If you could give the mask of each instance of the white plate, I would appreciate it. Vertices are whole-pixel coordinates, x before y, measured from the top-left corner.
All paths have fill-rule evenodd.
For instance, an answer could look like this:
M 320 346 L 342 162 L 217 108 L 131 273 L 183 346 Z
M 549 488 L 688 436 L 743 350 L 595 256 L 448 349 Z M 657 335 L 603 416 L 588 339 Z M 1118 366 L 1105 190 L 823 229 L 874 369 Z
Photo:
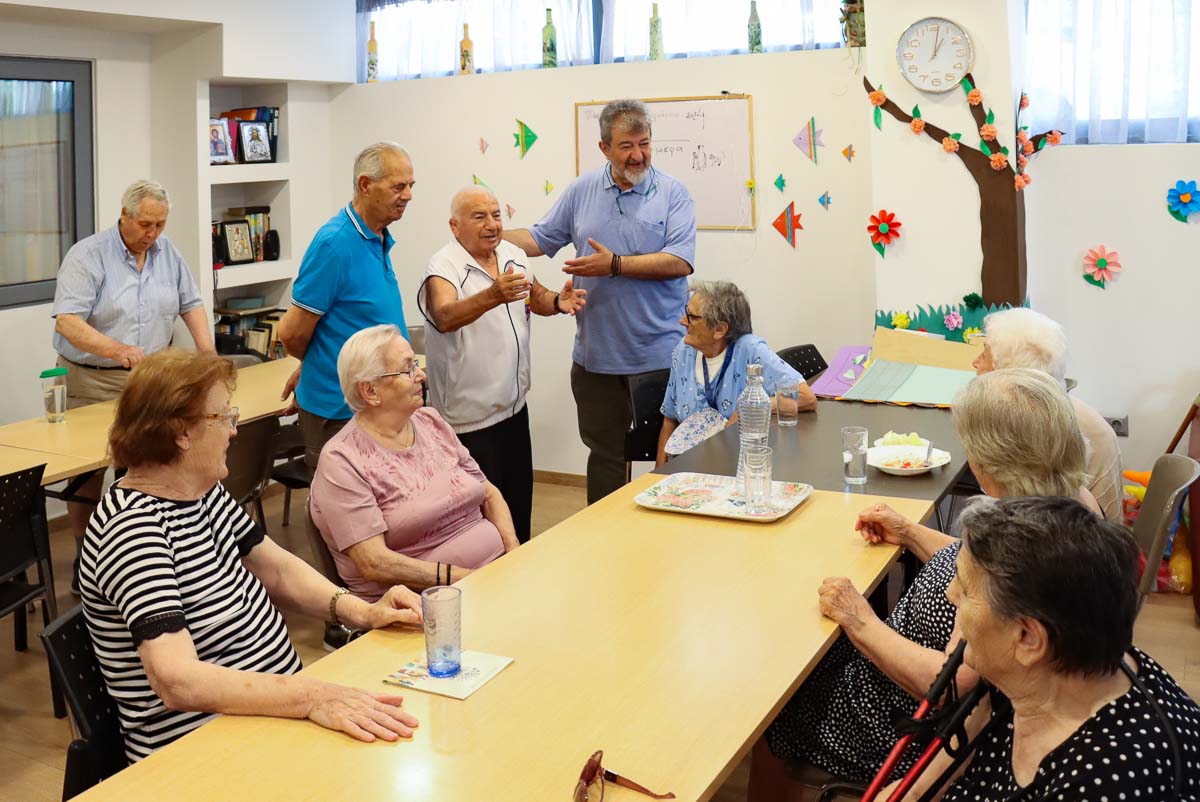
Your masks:
M 885 446 L 884 442 L 884 438 L 879 438 L 874 441 L 873 445 L 876 447 L 885 447 L 889 448 L 896 447 L 919 448 L 915 445 L 905 444 L 902 446 Z M 924 450 L 928 448 L 929 440 L 920 437 L 920 446 L 922 459 L 924 455 Z
M 949 452 L 934 448 L 930 459 L 932 464 L 927 467 L 902 468 L 894 467 L 886 467 L 881 463 L 899 459 L 907 459 L 917 463 L 923 463 L 928 445 L 922 447 L 916 446 L 879 446 L 868 449 L 867 463 L 885 473 L 900 476 L 911 476 L 925 473 L 935 468 L 941 467 L 952 461 Z

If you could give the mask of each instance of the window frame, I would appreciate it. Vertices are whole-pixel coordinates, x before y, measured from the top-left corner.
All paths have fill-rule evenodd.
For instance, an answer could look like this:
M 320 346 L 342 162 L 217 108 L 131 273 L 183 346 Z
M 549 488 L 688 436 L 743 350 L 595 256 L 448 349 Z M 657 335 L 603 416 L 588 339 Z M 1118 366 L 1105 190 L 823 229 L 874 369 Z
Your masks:
M 0 54 L 0 80 L 67 81 L 74 83 L 72 130 L 73 136 L 74 224 L 72 244 L 95 233 L 94 98 L 94 72 L 91 60 L 9 56 Z M 42 304 L 54 300 L 57 278 L 15 284 L 0 285 L 0 309 Z

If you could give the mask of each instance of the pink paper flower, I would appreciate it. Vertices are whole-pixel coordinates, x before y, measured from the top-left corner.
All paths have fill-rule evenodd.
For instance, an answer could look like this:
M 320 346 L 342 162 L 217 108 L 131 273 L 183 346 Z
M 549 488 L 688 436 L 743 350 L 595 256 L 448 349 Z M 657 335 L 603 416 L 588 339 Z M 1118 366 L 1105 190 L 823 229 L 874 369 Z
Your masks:
M 1098 281 L 1110 282 L 1115 275 L 1121 271 L 1122 267 L 1119 261 L 1119 252 L 1107 250 L 1104 245 L 1098 245 L 1097 247 L 1088 251 L 1084 261 L 1084 272 Z
M 946 328 L 950 331 L 954 331 L 962 327 L 963 323 L 963 319 L 961 315 L 958 311 L 952 311 L 945 315 L 944 320 Z

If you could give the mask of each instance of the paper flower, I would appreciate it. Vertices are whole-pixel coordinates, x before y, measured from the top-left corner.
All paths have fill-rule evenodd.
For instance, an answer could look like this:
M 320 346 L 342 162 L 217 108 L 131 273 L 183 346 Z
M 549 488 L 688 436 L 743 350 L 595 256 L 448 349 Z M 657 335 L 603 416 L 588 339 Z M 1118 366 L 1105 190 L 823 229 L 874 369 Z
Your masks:
M 900 329 L 906 329 L 910 326 L 911 320 L 908 314 L 904 312 L 898 312 L 893 314 L 891 321 L 893 328 Z
M 1028 172 L 1024 172 L 1022 175 L 1024 185 L 1027 187 L 1031 184 L 1032 180 Z
M 1046 134 L 1045 141 L 1049 143 L 1049 145 L 1054 146 L 1061 144 L 1062 138 L 1062 133 L 1055 130 L 1052 130 Z
M 1122 269 L 1117 251 L 1107 251 L 1104 245 L 1098 245 L 1097 247 L 1088 251 L 1084 261 L 1085 280 L 1089 277 L 1090 282 L 1102 288 L 1109 281 Z
M 925 122 L 922 118 L 916 117 L 911 121 L 910 126 L 911 129 L 914 134 L 921 134 L 924 130 L 925 126 Z
M 977 106 L 981 104 L 983 99 L 981 91 L 977 89 L 971 89 L 967 94 L 967 98 L 970 105 Z
M 984 307 L 984 302 L 982 296 L 977 293 L 970 293 L 962 297 L 963 304 L 968 311 L 976 311 Z
M 1019 143 L 1023 145 L 1029 138 L 1027 131 L 1023 128 L 1017 131 L 1016 138 Z
M 881 87 L 868 94 L 868 98 L 872 105 L 878 107 L 883 105 L 887 102 L 887 98 Z
M 1019 155 L 1017 159 L 1018 169 L 1024 170 L 1028 163 L 1028 159 L 1023 155 Z
M 970 339 L 982 333 L 981 329 L 977 327 L 970 327 L 963 330 L 962 337 L 964 343 L 969 343 Z
M 944 324 L 949 331 L 953 331 L 962 327 L 963 323 L 963 319 L 960 313 L 955 310 L 945 315 L 944 320 Z
M 944 137 L 941 144 L 946 153 L 956 153 L 959 149 L 959 141 L 952 136 Z
M 1024 144 L 1023 142 L 1021 149 L 1023 154 L 1028 155 L 1034 153 L 1034 146 L 1032 140 L 1027 140 Z
M 1200 194 L 1197 190 L 1197 181 L 1188 181 L 1178 180 L 1174 188 L 1169 190 L 1167 194 L 1168 210 L 1175 219 L 1186 223 L 1188 215 L 1200 211 Z
M 997 130 L 994 124 L 986 123 L 980 127 L 979 132 L 982 139 L 990 141 L 995 141 L 997 134 Z
M 1029 107 L 1030 103 L 1029 97 L 1026 93 L 1022 92 L 1019 105 L 1021 109 L 1025 109 Z
M 1001 152 L 996 153 L 992 153 L 989 157 L 990 164 L 993 170 L 1002 171 L 1008 167 L 1008 160 L 1006 155 Z
M 751 179 L 746 181 L 746 186 L 749 193 L 753 194 L 755 187 L 755 183 L 753 179 Z
M 1025 177 L 1021 174 L 1016 174 L 1014 177 L 1014 182 L 1015 190 L 1019 192 L 1023 190 L 1026 186 Z
M 901 223 L 895 219 L 895 215 L 885 210 L 880 210 L 878 214 L 870 216 L 870 223 L 867 227 L 872 245 L 882 258 L 885 254 L 885 248 L 894 242 L 900 235 Z

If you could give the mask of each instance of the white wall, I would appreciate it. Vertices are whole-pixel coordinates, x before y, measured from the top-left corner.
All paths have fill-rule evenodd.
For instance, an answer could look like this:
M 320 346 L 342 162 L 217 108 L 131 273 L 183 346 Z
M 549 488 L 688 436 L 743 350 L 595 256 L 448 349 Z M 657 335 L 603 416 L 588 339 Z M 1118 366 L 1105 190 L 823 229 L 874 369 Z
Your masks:
M 1119 439 L 1126 468 L 1148 470 L 1166 447 L 1200 388 L 1200 360 L 1196 358 L 1197 326 L 1196 302 L 1200 297 L 1200 272 L 1195 255 L 1200 238 L 1200 217 L 1185 226 L 1167 214 L 1166 193 L 1178 179 L 1200 179 L 1200 144 L 1059 147 L 1041 154 L 1027 198 L 1028 222 L 1029 286 L 1032 305 L 1064 325 L 1070 345 L 1069 374 L 1081 383 L 1074 392 L 1109 417 L 1129 416 L 1131 437 Z M 1100 244 L 1119 251 L 1122 274 L 1103 291 L 1082 281 L 1085 251 Z
M 758 231 L 698 233 L 696 277 L 735 280 L 749 295 L 757 332 L 778 347 L 814 341 L 830 358 L 840 344 L 869 342 L 875 293 L 872 261 L 864 227 L 870 204 L 869 116 L 849 52 L 836 50 L 596 66 L 350 86 L 333 99 L 333 189 L 327 214 L 348 197 L 352 159 L 360 148 L 380 138 L 396 139 L 409 147 L 415 162 L 415 197 L 403 220 L 392 227 L 398 242 L 393 254 L 409 323 L 420 323 L 415 294 L 429 256 L 448 241 L 449 198 L 477 172 L 517 213 L 506 227 L 525 227 L 538 220 L 574 176 L 574 102 L 623 96 L 660 97 L 719 94 L 721 90 L 749 93 L 754 99 Z M 539 319 L 534 327 L 533 416 L 535 467 L 544 470 L 583 474 L 587 455 L 579 439 L 568 378 L 574 322 L 561 318 Z M 825 143 L 814 166 L 790 141 L 814 114 Z M 771 222 L 793 199 L 803 216 L 795 250 L 773 229 Z M 545 285 L 562 286 L 561 264 L 573 251 L 568 247 L 553 260 L 535 259 L 531 265 Z M 522 161 L 512 145 L 518 116 L 540 137 Z M 859 155 L 849 164 L 839 152 L 851 142 Z M 827 189 L 834 200 L 829 212 L 816 199 Z M 782 194 L 771 184 L 781 171 L 788 183 Z M 547 178 L 557 187 L 548 198 L 541 189 Z M 485 155 L 478 150 L 480 136 L 491 144 Z

